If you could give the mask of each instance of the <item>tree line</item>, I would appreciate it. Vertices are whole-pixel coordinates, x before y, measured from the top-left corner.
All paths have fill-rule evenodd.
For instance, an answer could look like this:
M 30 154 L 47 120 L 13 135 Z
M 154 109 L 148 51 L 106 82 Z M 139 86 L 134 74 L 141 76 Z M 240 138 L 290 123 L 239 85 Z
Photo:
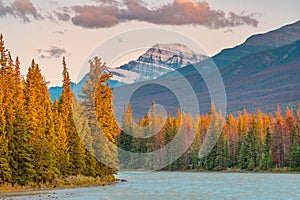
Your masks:
M 149 166 L 166 159 L 172 159 L 178 149 L 186 146 L 187 140 L 192 139 L 192 143 L 186 151 L 178 159 L 162 169 L 169 170 L 225 170 L 229 169 L 248 170 L 278 170 L 282 169 L 289 170 L 300 170 L 300 103 L 296 114 L 287 107 L 284 115 L 279 106 L 275 114 L 264 114 L 258 109 L 257 113 L 249 113 L 245 110 L 239 113 L 236 117 L 232 114 L 228 114 L 225 119 L 221 112 L 217 112 L 213 104 L 209 113 L 194 117 L 188 114 L 181 113 L 178 109 L 177 116 L 173 117 L 169 113 L 165 118 L 161 111 L 157 113 L 155 104 L 153 101 L 151 111 L 135 122 L 130 104 L 124 108 L 124 114 L 122 122 L 122 131 L 118 138 L 120 148 L 130 152 L 143 153 L 152 152 L 163 147 L 172 141 L 176 134 L 180 132 L 180 127 L 183 126 L 185 132 L 179 143 L 173 145 L 173 150 L 163 155 L 158 156 L 154 158 L 143 158 L 139 159 L 127 157 L 120 157 L 120 165 L 125 168 L 134 169 L 150 168 L 154 166 Z M 141 138 L 149 131 L 157 134 L 151 137 Z M 196 131 L 195 135 L 186 130 Z
M 108 150 L 104 148 L 110 148 L 94 141 L 92 134 L 96 135 L 95 130 L 91 130 L 91 117 L 88 116 L 91 108 L 96 108 L 96 113 L 94 118 L 98 123 L 103 124 L 105 119 L 110 119 L 110 123 L 103 128 L 102 132 L 114 142 L 118 131 L 114 120 L 112 106 L 112 94 L 107 82 L 109 76 L 103 72 L 107 66 L 97 57 L 90 61 L 89 76 L 83 90 L 80 103 L 75 99 L 71 87 L 71 83 L 65 59 L 63 58 L 62 66 L 63 72 L 63 89 L 59 99 L 57 99 L 52 103 L 48 92 L 47 83 L 41 72 L 39 65 L 33 59 L 25 78 L 20 74 L 20 63 L 18 57 L 13 61 L 11 54 L 5 47 L 2 35 L 0 37 L 0 62 L 1 66 L 0 71 L 0 184 L 23 185 L 37 186 L 41 184 L 50 184 L 59 178 L 82 175 L 83 176 L 113 179 L 113 175 L 117 170 L 108 166 L 99 161 L 95 155 L 102 155 L 101 151 L 110 152 L 111 162 L 116 162 L 116 151 Z
M 56 180 L 78 175 L 111 179 L 120 166 L 124 168 L 137 169 L 149 168 L 149 165 L 159 165 L 164 162 L 169 164 L 163 168 L 167 170 L 219 170 L 232 169 L 255 170 L 272 170 L 277 169 L 300 170 L 300 104 L 296 113 L 287 108 L 284 115 L 280 108 L 273 114 L 264 114 L 258 109 L 257 113 L 249 113 L 245 110 L 236 116 L 229 114 L 225 117 L 212 105 L 209 113 L 193 117 L 178 110 L 176 117 L 168 114 L 165 118 L 162 111 L 157 112 L 155 103 L 153 102 L 151 111 L 135 122 L 130 104 L 124 107 L 124 113 L 121 127 L 118 127 L 114 114 L 113 99 L 112 91 L 109 87 L 108 81 L 112 74 L 107 72 L 106 64 L 101 62 L 100 58 L 96 57 L 90 61 L 88 77 L 79 97 L 79 101 L 75 98 L 71 88 L 71 83 L 65 58 L 62 62 L 62 76 L 63 88 L 60 98 L 51 102 L 46 80 L 41 73 L 39 65 L 33 60 L 25 77 L 20 74 L 20 63 L 18 57 L 14 60 L 5 45 L 1 34 L 0 42 L 0 184 L 23 185 L 37 186 L 46 183 L 50 184 Z M 128 154 L 124 157 L 117 147 L 128 152 L 139 153 L 149 153 L 160 149 L 172 142 L 178 133 L 182 133 L 179 139 L 164 154 L 158 154 L 154 157 L 132 157 Z M 177 158 L 178 152 L 183 154 Z

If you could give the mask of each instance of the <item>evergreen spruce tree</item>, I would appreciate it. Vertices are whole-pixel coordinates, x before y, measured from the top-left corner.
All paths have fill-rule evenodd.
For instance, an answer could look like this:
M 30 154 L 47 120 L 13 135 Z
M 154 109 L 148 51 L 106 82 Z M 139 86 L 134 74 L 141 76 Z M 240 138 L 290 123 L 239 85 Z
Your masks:
M 11 173 L 11 179 L 12 183 L 15 183 L 15 177 L 13 176 L 17 172 L 18 164 L 16 160 L 17 153 L 16 142 L 16 137 L 14 133 L 14 123 L 15 119 L 14 100 L 15 85 L 14 72 L 14 65 L 9 51 L 5 48 L 3 38 L 1 35 L 0 39 L 1 65 L 0 69 L 2 80 L 2 84 L 6 87 L 3 87 L 3 92 L 4 94 L 2 102 L 4 110 L 5 124 L 5 131 L 7 147 L 4 145 L 7 150 L 8 155 L 6 159 L 7 159 Z
M 224 147 L 223 143 L 222 138 L 219 137 L 221 133 L 221 129 L 220 124 L 221 124 L 218 113 L 217 114 L 216 109 L 214 104 L 212 101 L 212 103 L 209 115 L 210 121 L 209 129 L 204 141 L 203 140 L 202 146 L 200 152 L 200 158 L 202 154 L 203 155 L 207 155 L 204 160 L 204 168 L 208 170 L 212 169 L 217 168 L 218 163 L 216 163 L 217 154 L 222 152 L 222 150 L 218 151 L 218 147 L 219 146 L 219 149 Z M 220 140 L 219 145 L 218 145 L 218 141 Z
M 134 125 L 131 107 L 130 102 L 127 107 L 127 109 L 125 105 L 124 108 L 124 112 L 122 118 L 122 123 L 121 132 L 118 138 L 118 144 L 119 148 L 127 152 L 131 151 L 133 147 L 132 148 L 132 143 L 134 131 Z M 129 168 L 128 163 L 130 163 L 131 157 L 126 153 L 122 154 L 122 151 L 118 152 L 120 162 L 120 166 L 125 168 Z
M 300 165 L 299 148 L 298 144 L 297 140 L 298 142 L 298 137 L 296 133 L 296 127 L 295 125 L 292 133 L 292 148 L 290 158 L 290 168 L 294 170 L 295 170 L 299 169 Z
M 85 149 L 84 157 L 85 167 L 83 174 L 82 175 L 95 177 L 101 175 L 101 171 L 97 171 L 97 162 L 98 162 L 94 155 L 93 143 L 93 139 L 91 136 L 90 128 L 89 127 L 88 120 L 85 115 L 84 111 L 81 105 L 77 101 L 73 101 L 73 110 L 74 120 L 76 125 L 76 129 L 80 138 L 84 145 Z
M 270 170 L 272 167 L 272 158 L 271 145 L 272 147 L 271 135 L 269 127 L 268 126 L 266 133 L 265 141 L 264 142 L 263 159 L 263 163 L 262 168 L 265 170 Z
M 260 150 L 259 144 L 258 131 L 257 126 L 257 122 L 254 116 L 254 114 L 252 114 L 251 117 L 251 126 L 248 133 L 247 132 L 246 141 L 248 147 L 247 158 L 247 160 L 248 170 L 252 170 L 256 167 L 259 166 L 259 148 Z
M 105 145 L 104 151 L 106 156 L 105 157 L 106 162 L 109 168 L 108 174 L 112 173 L 116 173 L 119 167 L 118 164 L 117 142 L 117 138 L 119 134 L 119 131 L 114 112 L 112 91 L 109 86 L 108 81 L 112 76 L 112 73 L 106 74 L 102 70 L 103 74 L 97 74 L 98 78 L 99 78 L 96 85 L 95 98 L 95 109 L 96 113 L 97 121 L 101 130 L 103 145 Z M 101 70 L 101 61 L 96 57 L 92 63 L 95 65 L 95 73 L 100 68 Z
M 9 147 L 10 143 L 9 143 L 13 133 L 12 121 L 8 122 L 7 120 L 11 120 L 13 116 L 11 102 L 8 102 L 8 99 L 12 100 L 12 94 L 8 92 L 10 87 L 7 86 L 8 81 L 12 82 L 12 68 L 8 66 L 8 56 L 6 48 L 5 49 L 2 33 L 0 36 L 0 62 L 1 66 L 0 71 L 0 124 L 0 183 L 12 182 L 12 173 L 10 163 L 12 159 L 10 155 L 10 149 Z M 8 110 L 11 113 L 7 113 Z
M 55 137 L 55 148 L 57 163 L 57 167 L 59 171 L 61 176 L 65 176 L 68 175 L 68 168 L 70 165 L 70 156 L 68 151 L 69 147 L 67 134 L 66 131 L 60 110 L 59 101 L 55 98 L 52 109 L 54 125 Z
M 230 168 L 231 166 L 232 161 L 231 163 L 230 152 L 229 141 L 227 140 L 225 140 L 224 153 L 224 164 L 223 168 L 226 169 Z
M 14 183 L 15 182 L 21 185 L 27 185 L 33 182 L 33 179 L 36 174 L 33 164 L 32 153 L 33 147 L 29 144 L 30 136 L 27 129 L 28 124 L 28 120 L 26 115 L 26 111 L 24 106 L 25 104 L 25 98 L 23 90 L 25 84 L 21 76 L 20 71 L 20 64 L 17 56 L 14 72 L 15 78 L 15 90 L 14 99 L 15 99 L 14 103 L 15 109 L 14 107 L 15 113 L 14 131 L 15 141 L 15 150 L 13 156 L 13 158 L 17 164 L 17 168 L 14 169 L 13 174 Z
M 191 141 L 195 139 L 194 135 L 196 130 L 195 127 L 195 125 L 193 117 L 191 114 L 183 114 L 182 117 L 182 122 L 181 126 L 178 130 L 178 133 L 176 134 L 181 134 L 181 138 L 182 144 L 180 145 L 178 151 L 179 149 L 178 154 L 181 152 L 184 152 L 182 156 L 181 155 L 181 160 L 180 167 L 181 165 L 181 170 L 186 170 L 191 168 L 192 155 L 192 151 L 190 143 L 191 143 Z
M 225 164 L 224 162 L 225 154 L 224 156 L 225 151 L 224 147 L 225 147 L 224 137 L 223 133 L 218 139 L 215 150 L 215 155 L 213 167 L 214 167 L 214 170 L 221 170 L 225 168 Z
M 183 116 L 179 110 L 177 113 L 177 117 L 172 119 L 173 128 L 172 131 L 172 137 L 175 138 L 177 134 L 180 134 L 179 129 L 183 122 Z M 183 135 L 181 135 L 181 140 L 176 141 L 172 144 L 174 145 L 172 148 L 173 154 L 171 155 L 174 160 L 182 151 L 182 147 Z M 183 168 L 183 156 L 180 157 L 176 159 L 171 165 L 172 170 L 182 170 Z
M 233 167 L 234 168 L 236 167 L 238 160 L 238 144 L 239 138 L 237 132 L 238 134 L 238 122 L 234 117 L 232 114 L 229 114 L 227 118 L 226 123 L 224 127 L 225 130 L 227 130 L 228 140 L 227 138 L 228 144 L 228 150 L 230 154 L 230 158 L 229 156 L 230 161 L 229 165 Z M 227 151 L 226 149 L 227 147 L 224 149 Z M 225 131 L 224 132 L 225 134 Z
M 17 146 L 17 137 L 15 133 L 14 135 L 14 123 L 16 119 L 16 115 L 15 106 L 16 101 L 14 101 L 15 94 L 16 88 L 16 82 L 14 72 L 14 65 L 9 51 L 7 51 L 7 59 L 6 66 L 2 66 L 1 69 L 1 73 L 4 77 L 4 85 L 9 86 L 4 88 L 5 95 L 3 103 L 5 107 L 5 109 L 6 127 L 5 127 L 8 139 L 8 143 L 9 161 L 10 166 L 12 175 L 12 182 L 16 184 L 16 177 L 13 175 L 17 174 L 18 164 L 17 160 L 16 159 L 18 153 Z
M 116 141 L 119 134 L 117 124 L 115 120 L 113 107 L 112 102 L 113 98 L 111 88 L 110 90 L 108 83 L 108 79 L 113 75 L 110 73 L 106 73 L 107 68 L 105 63 L 101 63 L 100 58 L 96 57 L 90 61 L 90 67 L 87 80 L 85 84 L 82 89 L 82 94 L 79 96 L 83 99 L 81 105 L 82 105 L 89 124 L 91 136 L 93 141 L 94 141 L 93 146 L 94 153 L 96 158 L 105 163 L 97 163 L 99 169 L 101 168 L 103 175 L 110 175 L 116 173 L 116 169 L 118 169 L 118 157 Z
M 165 164 L 165 159 L 167 151 L 168 150 L 164 149 L 163 150 L 165 141 L 164 140 L 164 127 L 163 129 L 164 123 L 164 117 L 162 111 L 161 109 L 158 115 L 155 119 L 156 122 L 154 123 L 153 127 L 156 133 L 154 137 L 153 151 L 158 151 L 159 149 L 159 153 L 156 153 L 154 159 L 154 167 L 156 168 Z
M 13 181 L 12 180 L 12 176 L 11 171 L 9 164 L 9 160 L 8 145 L 9 140 L 8 140 L 5 128 L 5 111 L 2 101 L 3 103 L 4 94 L 2 80 L 3 77 L 1 77 L 0 81 L 0 183 L 2 184 Z
M 42 76 L 38 65 L 33 60 L 31 65 L 29 68 L 26 80 L 24 92 L 25 100 L 25 105 L 26 115 L 28 122 L 27 128 L 29 136 L 29 144 L 33 147 L 32 154 L 33 164 L 36 174 L 34 178 L 34 182 L 38 183 L 47 182 L 54 180 L 58 173 L 58 169 L 56 167 L 56 163 L 54 143 L 54 126 L 52 116 L 52 105 L 44 77 Z
M 78 175 L 83 173 L 85 168 L 85 161 L 84 163 L 85 155 L 85 149 L 82 143 L 78 133 L 75 126 L 73 111 L 73 107 L 74 95 L 71 89 L 71 83 L 66 63 L 63 57 L 63 74 L 62 72 L 63 78 L 63 89 L 60 97 L 59 104 L 59 108 L 64 127 L 64 130 L 67 137 L 68 150 L 67 155 L 64 151 L 64 156 L 69 157 L 69 164 L 67 174 L 74 175 Z
M 173 121 L 170 112 L 168 112 L 164 128 L 164 140 L 165 144 L 163 145 L 166 145 L 173 140 L 174 136 L 174 131 Z M 173 146 L 174 148 L 173 144 L 168 150 L 167 155 L 168 156 L 163 159 L 166 159 L 166 163 L 170 163 L 166 168 L 169 170 L 173 170 L 173 166 L 171 161 L 174 160 L 173 155 L 174 151 Z
M 293 111 L 291 110 L 287 107 L 286 110 L 284 118 L 284 125 L 283 140 L 284 158 L 284 165 L 286 166 L 290 166 L 290 162 L 292 147 L 293 143 L 292 138 L 293 133 L 295 124 L 296 124 L 296 121 L 294 117 Z
M 131 106 L 130 103 L 129 103 L 126 110 L 126 106 L 124 106 L 124 113 L 122 119 L 122 130 L 119 136 L 119 144 L 120 148 L 126 151 L 130 151 L 132 147 L 131 146 L 132 141 L 132 137 L 134 130 L 134 123 L 133 119 Z
M 246 169 L 248 166 L 248 161 L 247 157 L 249 149 L 249 147 L 247 143 L 242 143 L 240 148 L 239 157 L 239 167 L 242 169 Z
M 200 167 L 199 164 L 199 159 L 198 155 L 200 148 L 201 142 L 201 117 L 198 115 L 197 114 L 195 120 L 196 134 L 194 140 L 191 146 L 191 162 L 190 164 L 192 169 L 198 169 Z
M 274 132 L 272 135 L 272 147 L 271 147 L 273 159 L 274 164 L 279 168 L 284 166 L 284 147 L 283 143 L 284 139 L 283 138 L 284 126 L 284 122 L 283 118 L 281 114 L 281 110 L 279 106 L 276 112 L 276 119 L 274 128 Z

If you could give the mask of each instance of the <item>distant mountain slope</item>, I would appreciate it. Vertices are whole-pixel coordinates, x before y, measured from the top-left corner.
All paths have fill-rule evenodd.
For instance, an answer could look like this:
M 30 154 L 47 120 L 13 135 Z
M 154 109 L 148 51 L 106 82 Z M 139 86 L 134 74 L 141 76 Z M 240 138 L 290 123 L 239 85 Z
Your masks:
M 300 100 L 300 40 L 291 44 L 281 47 L 252 54 L 238 60 L 234 62 L 230 65 L 220 70 L 225 86 L 227 98 L 227 107 L 229 112 L 235 113 L 245 108 L 254 113 L 259 107 L 265 112 L 275 111 L 278 105 L 284 106 L 296 105 Z M 154 100 L 165 107 L 175 114 L 179 105 L 171 95 L 169 90 L 158 85 L 151 84 L 147 86 L 146 90 L 136 93 L 132 101 L 132 108 L 136 107 L 136 112 L 140 115 L 147 110 L 152 100 Z M 202 76 L 196 71 L 194 67 L 189 66 L 190 72 L 184 74 L 184 78 L 189 81 L 195 92 L 200 103 L 200 111 L 207 112 L 210 107 L 210 98 L 208 90 Z M 170 84 L 174 84 L 184 80 L 183 78 L 170 74 L 159 79 Z M 186 87 L 177 88 L 177 95 L 183 94 L 187 89 Z M 126 92 L 126 87 L 133 87 L 128 85 L 123 88 Z M 182 68 L 180 71 L 186 72 Z M 199 67 L 203 67 L 202 63 Z M 188 97 L 185 99 L 188 101 Z
M 208 62 L 209 63 L 213 60 L 217 67 L 221 69 L 226 67 L 232 63 L 244 57 L 254 53 L 257 53 L 282 46 L 287 45 L 296 41 L 300 39 L 300 20 L 292 24 L 286 25 L 278 29 L 267 32 L 268 33 L 254 35 L 250 37 L 242 44 L 235 47 L 222 50 L 221 52 L 212 57 L 212 60 L 210 58 L 199 63 L 198 62 L 196 66 L 200 68 L 206 67 Z M 187 77 L 190 74 L 194 73 L 192 67 L 187 66 L 176 70 Z M 171 72 L 160 76 L 164 78 L 169 77 L 178 76 L 178 73 L 173 73 Z
M 284 107 L 300 102 L 300 40 L 299 40 L 291 44 L 278 48 L 250 55 L 235 62 L 221 71 L 226 89 L 229 110 L 234 111 L 246 108 L 251 111 L 255 111 L 259 107 L 263 109 L 263 111 L 275 111 L 278 104 Z
M 233 62 L 245 56 L 258 52 L 269 49 L 278 47 L 292 43 L 300 39 L 300 21 L 295 22 L 295 23 L 287 25 L 275 30 L 266 33 L 254 35 L 250 37 L 242 44 L 235 47 L 222 50 L 221 52 L 212 57 L 214 61 L 219 69 L 223 68 L 227 66 Z
M 186 45 L 177 43 L 171 43 L 167 44 L 157 44 L 153 46 L 149 49 L 142 55 L 136 60 L 130 62 L 117 68 L 108 68 L 108 70 L 114 74 L 111 80 L 109 80 L 109 84 L 111 88 L 125 84 L 129 84 L 141 81 L 149 80 L 153 80 L 162 75 L 180 68 L 190 64 L 193 64 L 201 61 L 207 58 L 207 56 L 200 54 L 195 53 L 190 49 Z M 48 90 L 51 95 L 51 99 L 58 98 L 62 89 L 59 87 L 53 87 Z M 83 76 L 85 77 L 77 84 L 75 94 L 77 96 L 85 82 L 87 76 Z

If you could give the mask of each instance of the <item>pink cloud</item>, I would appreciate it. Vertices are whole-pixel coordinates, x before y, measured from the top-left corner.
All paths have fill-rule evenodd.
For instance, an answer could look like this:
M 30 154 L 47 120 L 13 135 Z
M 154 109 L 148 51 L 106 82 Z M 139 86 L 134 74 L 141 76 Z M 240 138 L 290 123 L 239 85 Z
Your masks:
M 24 21 L 27 22 L 29 21 L 29 17 L 28 19 L 27 15 L 32 15 L 34 18 L 39 19 L 37 18 L 42 18 L 37 12 L 37 11 L 33 4 L 28 0 L 15 0 L 12 5 L 12 6 L 16 12 L 16 14 L 22 18 L 23 18 Z
M 83 6 L 76 6 L 72 8 L 78 13 L 78 15 L 72 18 L 72 22 L 76 25 L 81 26 L 87 28 L 109 27 L 113 26 L 119 23 L 119 19 L 117 17 L 119 10 L 118 8 L 111 6 L 90 6 L 87 5 Z
M 125 0 L 124 3 L 125 9 L 120 9 L 119 7 L 111 5 L 106 6 L 102 5 L 98 6 L 76 6 L 72 9 L 76 12 L 76 16 L 72 18 L 72 22 L 76 25 L 88 28 L 94 28 L 111 27 L 121 22 L 133 20 L 165 25 L 201 25 L 213 29 L 233 27 L 243 25 L 247 25 L 255 27 L 258 25 L 258 21 L 250 15 L 232 13 L 230 11 L 227 15 L 224 11 L 212 9 L 207 2 L 197 2 L 193 0 L 176 0 L 172 3 L 166 4 L 154 9 L 147 8 L 141 0 Z

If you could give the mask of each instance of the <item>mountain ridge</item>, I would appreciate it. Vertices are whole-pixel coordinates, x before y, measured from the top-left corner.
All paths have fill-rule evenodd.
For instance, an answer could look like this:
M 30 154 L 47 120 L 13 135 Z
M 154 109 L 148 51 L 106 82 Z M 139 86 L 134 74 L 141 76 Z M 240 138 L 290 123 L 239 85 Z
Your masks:
M 259 107 L 264 112 L 274 112 L 279 104 L 283 107 L 290 106 L 296 106 L 300 99 L 300 40 L 281 47 L 275 48 L 248 55 L 234 62 L 230 65 L 220 70 L 221 77 L 223 78 L 227 99 L 227 111 L 236 114 L 246 108 L 250 112 L 256 112 Z M 167 74 L 159 79 L 160 82 L 167 82 L 170 84 L 180 82 L 184 79 L 188 81 L 196 94 L 200 105 L 200 110 L 204 113 L 208 112 L 211 104 L 210 94 L 217 91 L 208 91 L 208 89 L 202 75 L 196 69 L 200 67 L 204 67 L 202 63 L 191 66 L 187 66 L 189 73 L 181 74 L 181 76 L 169 75 Z M 146 90 L 156 91 L 150 95 L 144 94 L 146 91 L 136 94 L 132 102 L 132 107 L 137 107 L 136 111 L 141 111 L 138 115 L 147 110 L 147 105 L 153 100 L 162 105 L 168 108 L 171 113 L 176 114 L 179 104 L 172 105 L 173 99 L 168 97 L 170 91 L 154 85 Z M 183 94 L 189 88 L 177 88 L 177 95 Z M 209 71 L 206 73 L 214 73 L 214 71 Z M 184 67 L 177 72 L 183 71 Z M 147 86 L 147 81 L 143 83 Z M 139 105 L 141 101 L 143 104 Z
M 214 61 L 219 69 L 223 68 L 227 66 L 231 63 L 245 56 L 249 55 L 253 53 L 262 51 L 292 43 L 300 38 L 300 20 L 291 24 L 285 25 L 277 29 L 269 31 L 265 33 L 256 34 L 251 36 L 247 38 L 245 42 L 241 44 L 231 48 L 227 48 L 222 50 L 217 54 L 212 57 Z
M 189 65 L 185 67 L 177 68 L 175 72 L 170 72 L 158 77 L 159 81 L 163 79 L 171 81 L 180 81 L 180 75 L 189 80 L 196 92 L 201 103 L 200 110 L 207 111 L 205 109 L 210 107 L 209 93 L 205 83 L 194 67 L 202 70 L 214 62 L 217 64 L 224 79 L 225 87 L 228 96 L 228 111 L 237 112 L 245 108 L 249 109 L 249 111 L 255 111 L 259 107 L 264 111 L 274 111 L 280 103 L 282 106 L 293 105 L 300 99 L 299 93 L 300 89 L 299 82 L 300 79 L 299 74 L 299 46 L 300 32 L 295 31 L 300 29 L 300 20 L 295 23 L 283 26 L 278 29 L 270 31 L 266 33 L 253 35 L 247 39 L 244 43 L 230 49 L 225 49 L 211 59 L 207 59 L 193 65 Z M 137 107 L 142 112 L 146 112 L 153 99 L 158 103 L 165 104 L 166 108 L 176 112 L 179 105 L 177 101 L 167 98 L 173 95 L 165 91 L 161 88 L 151 86 L 147 88 L 143 95 L 135 94 L 132 105 Z M 265 38 L 271 33 L 270 40 Z M 146 93 L 151 89 L 152 91 L 151 95 Z M 274 44 L 269 45 L 270 41 L 275 41 Z M 139 102 L 143 102 L 143 105 L 137 105 Z M 229 65 L 220 65 L 222 62 Z M 285 43 L 293 40 L 293 42 L 286 44 Z M 291 34 L 285 35 L 285 31 Z M 126 86 L 121 86 L 126 90 Z M 281 36 L 284 39 L 280 40 Z

